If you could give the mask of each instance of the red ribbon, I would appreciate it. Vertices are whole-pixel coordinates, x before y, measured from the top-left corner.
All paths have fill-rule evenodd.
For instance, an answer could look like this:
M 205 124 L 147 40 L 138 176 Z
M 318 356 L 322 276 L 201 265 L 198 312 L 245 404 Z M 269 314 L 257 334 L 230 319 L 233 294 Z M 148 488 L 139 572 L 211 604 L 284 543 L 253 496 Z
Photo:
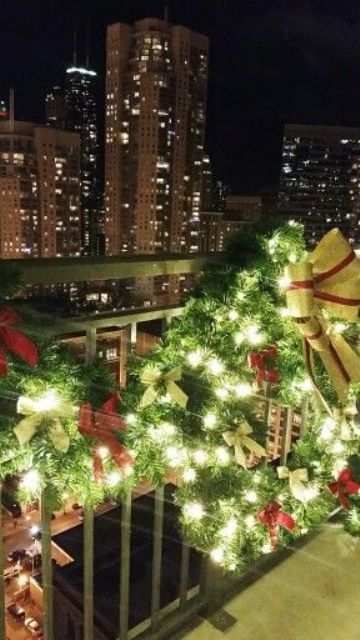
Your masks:
M 95 410 L 90 403 L 85 403 L 80 406 L 79 415 L 79 431 L 85 436 L 95 437 L 97 445 L 102 444 L 106 445 L 115 464 L 122 469 L 127 466 L 134 464 L 134 460 L 127 450 L 114 435 L 113 431 L 120 431 L 125 429 L 125 424 L 123 418 L 115 413 L 117 404 L 119 398 L 118 394 L 113 394 L 102 406 L 100 410 Z M 95 480 L 99 482 L 104 480 L 104 471 L 102 458 L 96 449 L 94 449 L 93 456 L 93 469 Z
M 269 531 L 271 543 L 274 550 L 277 546 L 278 542 L 278 526 L 281 526 L 290 531 L 294 530 L 296 527 L 296 522 L 289 514 L 281 510 L 281 505 L 275 501 L 268 503 L 262 510 L 257 513 L 257 517 L 262 523 L 266 525 Z
M 352 475 L 350 469 L 344 469 L 340 474 L 337 481 L 333 482 L 328 485 L 329 490 L 335 495 L 337 495 L 339 502 L 344 509 L 350 509 L 350 503 L 346 495 L 356 495 L 360 489 L 360 485 L 354 481 L 353 482 Z
M 38 361 L 38 348 L 26 336 L 11 326 L 21 321 L 20 317 L 15 311 L 10 308 L 4 308 L 0 310 L 0 339 L 3 346 L 0 346 L 0 375 L 7 375 L 8 371 L 8 365 L 6 353 L 6 349 L 14 354 L 26 362 L 31 366 L 35 366 Z
M 265 381 L 273 384 L 277 384 L 280 378 L 278 370 L 276 368 L 269 366 L 268 360 L 274 360 L 278 354 L 276 346 L 273 345 L 266 349 L 259 352 L 250 352 L 248 355 L 248 366 L 256 371 L 256 381 L 259 386 Z

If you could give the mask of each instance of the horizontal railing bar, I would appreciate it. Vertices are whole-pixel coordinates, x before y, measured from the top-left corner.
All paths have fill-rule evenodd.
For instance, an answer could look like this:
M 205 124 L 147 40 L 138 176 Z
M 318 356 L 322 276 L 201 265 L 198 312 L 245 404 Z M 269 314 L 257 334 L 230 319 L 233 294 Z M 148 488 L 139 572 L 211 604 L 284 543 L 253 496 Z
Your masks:
M 45 258 L 6 260 L 6 266 L 15 267 L 21 270 L 24 284 L 35 284 L 52 285 L 65 282 L 69 283 L 105 280 L 115 280 L 142 277 L 164 276 L 197 273 L 201 271 L 208 262 L 218 262 L 221 255 L 213 253 L 181 256 L 177 254 L 157 256 L 153 255 L 80 257 L 74 258 Z

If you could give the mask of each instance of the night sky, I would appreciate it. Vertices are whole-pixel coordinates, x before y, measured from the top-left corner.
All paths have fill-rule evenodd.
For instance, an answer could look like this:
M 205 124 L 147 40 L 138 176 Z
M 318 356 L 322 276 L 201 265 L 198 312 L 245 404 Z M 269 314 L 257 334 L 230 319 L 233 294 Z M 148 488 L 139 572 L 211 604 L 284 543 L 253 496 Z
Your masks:
M 170 22 L 187 26 L 209 36 L 211 40 L 210 74 L 207 129 L 207 146 L 218 176 L 230 184 L 233 192 L 250 194 L 263 189 L 277 188 L 283 123 L 288 122 L 336 124 L 360 126 L 360 4 L 358 0 L 282 0 L 170 0 Z M 38 121 L 44 121 L 44 96 L 54 83 L 61 81 L 65 68 L 71 60 L 74 28 L 78 31 L 79 47 L 84 52 L 86 21 L 90 18 L 92 66 L 99 72 L 100 92 L 102 97 L 105 62 L 105 25 L 118 21 L 128 22 L 148 16 L 163 16 L 164 0 L 0 0 L 0 98 L 7 99 L 10 84 L 14 84 L 16 93 L 16 117 Z

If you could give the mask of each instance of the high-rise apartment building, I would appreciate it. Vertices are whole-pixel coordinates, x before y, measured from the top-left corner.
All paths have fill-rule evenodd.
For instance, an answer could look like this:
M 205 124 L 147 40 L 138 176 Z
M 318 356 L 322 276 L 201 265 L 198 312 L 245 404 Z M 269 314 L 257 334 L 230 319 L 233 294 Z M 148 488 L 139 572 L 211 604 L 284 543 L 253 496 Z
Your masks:
M 80 256 L 80 142 L 78 134 L 39 126 L 32 123 L 17 121 L 0 121 L 0 258 Z
M 107 36 L 106 117 L 105 229 L 108 253 L 116 254 L 127 252 L 149 253 L 195 251 L 199 250 L 199 214 L 201 209 L 203 182 L 204 139 L 205 133 L 208 59 L 208 38 L 181 26 L 174 26 L 159 19 L 144 19 L 131 26 L 120 23 L 109 26 Z
M 98 136 L 96 91 L 97 73 L 88 66 L 79 66 L 74 64 L 66 69 L 66 80 L 64 88 L 56 85 L 46 97 L 46 118 L 49 126 L 79 133 L 80 139 L 81 187 L 81 255 L 96 255 L 97 249 L 101 210 L 101 191 L 99 181 L 99 147 Z
M 318 241 L 325 232 L 335 226 L 339 227 L 351 243 L 358 243 L 360 239 L 359 213 L 360 199 L 360 128 L 304 125 L 286 125 L 284 134 L 279 198 L 280 212 L 289 219 L 304 223 L 308 244 L 312 245 Z

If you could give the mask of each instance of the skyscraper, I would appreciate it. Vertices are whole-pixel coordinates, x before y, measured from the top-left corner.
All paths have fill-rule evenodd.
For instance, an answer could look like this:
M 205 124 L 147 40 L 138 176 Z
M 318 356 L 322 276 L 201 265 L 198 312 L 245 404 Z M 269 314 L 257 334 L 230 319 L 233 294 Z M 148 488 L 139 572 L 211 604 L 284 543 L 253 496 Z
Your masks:
M 99 151 L 96 96 L 96 72 L 90 68 L 88 63 L 84 66 L 76 65 L 76 52 L 74 58 L 74 63 L 66 69 L 66 78 L 65 87 L 55 86 L 46 97 L 46 116 L 47 122 L 50 126 L 76 132 L 80 137 L 81 183 L 81 255 L 95 255 L 97 245 L 100 222 L 99 218 L 102 209 L 101 202 L 101 192 L 99 180 Z
M 127 252 L 149 253 L 199 251 L 199 216 L 202 201 L 204 144 L 206 117 L 207 76 L 208 62 L 208 38 L 181 26 L 175 26 L 159 19 L 144 19 L 131 26 L 119 23 L 109 26 L 107 36 L 106 116 L 105 201 L 105 226 L 107 249 L 112 254 Z
M 80 256 L 80 140 L 78 134 L 54 129 L 20 121 L 0 121 L 0 258 Z
M 304 224 L 308 244 L 312 245 L 318 241 L 324 233 L 335 226 L 339 227 L 351 243 L 360 242 L 360 220 L 359 216 L 360 198 L 360 129 L 356 128 L 306 125 L 286 125 L 284 133 L 279 200 L 280 212 L 288 219 L 293 219 Z

